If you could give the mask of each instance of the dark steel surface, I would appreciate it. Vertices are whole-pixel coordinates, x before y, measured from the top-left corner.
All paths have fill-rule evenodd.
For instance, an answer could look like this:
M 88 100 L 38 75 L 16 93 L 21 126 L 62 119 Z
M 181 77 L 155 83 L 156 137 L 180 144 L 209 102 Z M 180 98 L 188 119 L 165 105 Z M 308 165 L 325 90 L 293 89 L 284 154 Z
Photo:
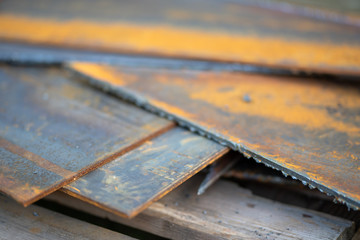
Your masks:
M 316 187 L 334 196 L 340 201 L 344 201 L 353 207 L 360 207 L 360 93 L 358 85 L 338 84 L 326 81 L 317 81 L 310 79 L 273 77 L 252 74 L 232 73 L 210 73 L 199 71 L 178 71 L 115 67 L 84 63 L 72 63 L 69 68 L 81 75 L 89 82 L 94 85 L 135 103 L 149 110 L 174 120 L 194 131 L 218 141 L 283 172 L 301 180 L 312 187 Z
M 285 176 L 280 172 L 265 166 L 266 165 L 256 163 L 256 162 L 250 159 L 245 159 L 247 160 L 240 161 L 230 170 L 223 174 L 223 177 L 227 178 L 231 178 L 237 181 L 244 183 L 265 184 L 283 186 L 294 186 L 294 188 L 299 187 L 299 189 L 304 189 L 309 192 L 310 192 L 308 188 L 304 186 L 298 181 L 293 179 L 289 176 Z M 322 197 L 328 199 L 332 199 L 325 195 L 317 191 Z
M 133 106 L 108 96 L 87 86 L 68 79 L 65 73 L 55 68 L 39 68 L 11 67 L 2 65 L 0 70 L 0 190 L 23 204 L 27 205 L 68 183 L 91 170 L 107 162 L 147 140 L 147 139 L 172 127 L 173 123 L 155 116 Z
M 228 148 L 217 143 L 180 128 L 175 128 L 147 142 L 137 148 L 117 158 L 112 162 L 101 167 L 63 188 L 66 193 L 76 197 L 124 217 L 133 217 L 147 207 L 152 203 L 172 190 L 200 170 L 230 150 Z
M 144 1 L 129 1 L 125 2 L 112 0 L 100 1 L 87 1 L 83 0 L 69 1 L 40 0 L 36 1 L 15 1 L 8 0 L 0 2 L 0 39 L 14 41 L 115 52 L 222 61 L 229 62 L 237 62 L 312 72 L 359 75 L 360 71 L 360 27 L 320 20 L 309 17 L 286 13 L 272 9 L 231 1 L 202 0 L 170 1 L 166 0 Z

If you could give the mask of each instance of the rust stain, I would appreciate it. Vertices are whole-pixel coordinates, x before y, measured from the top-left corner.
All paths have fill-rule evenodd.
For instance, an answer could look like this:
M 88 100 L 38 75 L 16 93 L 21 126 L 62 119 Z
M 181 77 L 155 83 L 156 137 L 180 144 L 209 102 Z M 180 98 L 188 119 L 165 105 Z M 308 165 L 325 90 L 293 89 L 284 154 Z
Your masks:
M 172 112 L 173 112 L 180 115 L 188 117 L 192 117 L 194 115 L 190 113 L 189 113 L 178 107 L 176 107 L 172 105 L 167 104 L 166 102 L 153 99 L 151 99 L 150 102 L 150 104 L 152 104 L 158 107 L 159 108 L 165 108 Z
M 69 185 L 66 187 L 69 189 L 71 189 L 71 191 L 80 192 L 80 190 L 73 186 Z
M 95 76 L 100 79 L 106 79 L 112 84 L 123 86 L 126 84 L 122 79 L 125 78 L 128 80 L 125 82 L 134 81 L 137 79 L 133 77 L 135 76 L 127 75 L 122 75 L 124 74 L 120 72 L 117 74 L 109 74 L 110 69 L 106 69 L 105 65 L 104 68 L 100 67 L 96 64 L 92 63 L 86 63 L 80 64 L 74 63 L 74 68 L 75 68 L 87 75 L 90 75 Z
M 235 84 L 238 80 L 235 75 L 227 74 L 222 74 L 220 79 L 213 75 L 204 73 L 198 76 L 198 82 L 191 86 L 196 87 L 196 91 L 190 92 L 190 99 L 205 101 L 228 112 L 235 113 L 242 113 L 282 121 L 286 123 L 300 125 L 309 129 L 328 128 L 332 128 L 338 131 L 360 135 L 360 128 L 351 123 L 346 123 L 333 117 L 326 109 L 337 108 L 340 104 L 351 108 L 355 108 L 359 106 L 360 102 L 359 96 L 355 97 L 358 89 L 340 89 L 336 91 L 332 89 L 327 89 L 320 85 L 311 83 L 309 85 L 300 83 L 296 81 L 281 81 L 265 77 L 258 76 L 244 77 L 240 84 Z M 250 103 L 240 100 L 244 95 L 250 95 L 252 100 Z M 226 92 L 221 90 L 231 85 Z M 168 85 L 173 79 L 168 79 Z M 341 116 L 340 111 L 337 115 Z M 271 91 L 268 90 L 271 85 Z M 166 110 L 171 111 L 171 109 Z
M 22 192 L 22 195 L 21 195 L 17 197 L 17 201 L 19 201 L 25 203 L 24 206 L 25 206 L 29 205 L 28 200 L 29 196 L 38 195 L 42 195 L 43 191 L 40 187 L 36 186 L 32 186 L 27 183 L 25 184 L 22 183 L 16 179 L 12 178 L 10 178 L 2 173 L 0 173 L 0 185 L 3 186 L 7 186 L 7 189 L 1 189 L 1 191 L 8 195 L 13 196 L 11 195 L 16 195 L 17 192 Z
M 71 171 L 65 169 L 35 154 L 8 141 L 0 136 L 0 147 L 5 149 L 17 155 L 25 158 L 35 163 L 42 168 L 57 174 L 65 178 L 67 178 L 74 175 L 75 173 Z
M 341 44 L 332 44 L 328 42 L 320 42 L 301 40 L 290 40 L 286 38 L 251 35 L 232 34 L 227 32 L 217 31 L 198 31 L 180 27 L 173 27 L 169 25 L 144 25 L 121 22 L 105 22 L 101 23 L 78 20 L 60 21 L 7 14 L 1 14 L 0 19 L 0 38 L 11 40 L 27 41 L 35 43 L 41 43 L 103 49 L 125 52 L 132 52 L 151 53 L 173 56 L 202 58 L 226 61 L 237 61 L 257 64 L 277 66 L 291 66 L 303 69 L 321 69 L 325 71 L 335 71 L 340 69 L 344 71 L 356 72 L 360 65 L 360 49 L 359 45 Z

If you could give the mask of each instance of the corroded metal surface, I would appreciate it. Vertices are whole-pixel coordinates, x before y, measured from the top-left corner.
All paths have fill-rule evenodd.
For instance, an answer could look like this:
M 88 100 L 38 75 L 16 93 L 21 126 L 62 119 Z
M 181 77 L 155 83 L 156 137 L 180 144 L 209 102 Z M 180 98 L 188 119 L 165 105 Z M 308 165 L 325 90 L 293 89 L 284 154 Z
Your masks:
M 85 173 L 107 162 L 147 140 L 151 137 L 173 127 L 173 123 L 148 113 L 131 105 L 124 103 L 86 86 L 67 79 L 66 75 L 58 69 L 25 68 L 0 66 L 0 191 L 4 192 L 23 204 L 27 205 L 68 183 Z
M 69 2 L 49 0 L 40 2 L 28 1 L 9 1 L 0 2 L 0 39 L 79 48 L 88 48 L 107 51 L 127 53 L 136 53 L 189 58 L 247 63 L 259 65 L 320 72 L 351 74 L 360 74 L 360 29 L 355 26 L 318 20 L 254 6 L 228 1 L 205 0 L 187 1 L 169 1 L 165 0 L 120 2 L 112 0 L 102 1 L 92 1 L 78 0 Z
M 273 77 L 251 74 L 231 73 L 210 73 L 198 71 L 178 71 L 115 67 L 84 63 L 73 63 L 68 67 L 83 76 L 94 85 L 110 91 L 143 107 L 175 120 L 191 129 L 242 152 L 246 155 L 291 175 L 336 197 L 352 206 L 360 207 L 360 93 L 358 85 L 338 84 L 331 82 L 297 78 Z
M 165 133 L 158 137 L 148 141 L 139 147 L 116 159 L 110 163 L 101 167 L 63 188 L 66 193 L 122 216 L 127 217 L 133 217 L 148 206 L 153 202 L 166 194 L 210 163 L 229 151 L 229 148 L 180 128 L 175 128 Z

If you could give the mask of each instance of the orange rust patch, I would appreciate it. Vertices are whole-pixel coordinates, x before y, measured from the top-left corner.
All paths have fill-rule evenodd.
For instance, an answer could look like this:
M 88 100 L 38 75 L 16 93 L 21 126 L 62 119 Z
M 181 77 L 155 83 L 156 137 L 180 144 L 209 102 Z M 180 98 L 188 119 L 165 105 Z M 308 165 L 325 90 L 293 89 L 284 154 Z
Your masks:
M 190 118 L 194 116 L 194 115 L 185 111 L 180 108 L 173 106 L 164 102 L 153 99 L 152 99 L 148 102 L 153 105 L 161 109 L 164 109 L 174 115 L 184 117 L 188 117 Z
M 258 76 L 251 76 L 251 80 L 244 75 L 241 81 L 230 74 L 224 74 L 216 76 L 206 73 L 199 76 L 198 81 L 194 81 L 192 88 L 196 87 L 196 91 L 190 91 L 190 98 L 196 100 L 202 100 L 231 113 L 241 113 L 255 116 L 259 116 L 280 121 L 291 124 L 301 125 L 309 129 L 327 128 L 329 127 L 341 132 L 346 132 L 354 134 L 360 134 L 360 129 L 354 125 L 345 123 L 336 119 L 327 112 L 326 108 L 335 108 L 341 105 L 353 108 L 360 106 L 360 99 L 359 95 L 350 93 L 358 90 L 352 89 L 344 89 L 324 88 L 320 85 L 311 83 L 309 85 L 294 81 L 279 81 L 269 78 L 265 78 Z M 250 102 L 244 101 L 245 94 L 249 96 Z M 231 86 L 225 92 L 223 91 L 227 86 Z M 168 79 L 169 85 L 173 79 Z M 341 113 L 339 113 L 337 117 L 341 117 Z
M 130 75 L 122 76 L 125 74 L 121 73 L 115 74 L 110 71 L 113 69 L 105 65 L 100 65 L 92 63 L 85 63 L 75 62 L 71 64 L 71 67 L 85 74 L 85 75 L 89 75 L 93 76 L 98 79 L 103 80 L 105 79 L 110 83 L 117 86 L 122 86 L 126 85 L 125 83 L 135 79 L 134 76 L 128 76 Z M 122 78 L 126 77 L 126 82 Z
M 4 39 L 26 41 L 30 42 L 81 47 L 107 49 L 111 50 L 161 54 L 174 56 L 202 58 L 230 61 L 238 61 L 259 64 L 280 66 L 285 65 L 308 69 L 325 68 L 329 69 L 343 67 L 348 69 L 360 67 L 360 47 L 356 45 L 346 45 L 323 42 L 298 41 L 281 38 L 250 35 L 230 34 L 226 32 L 214 31 L 199 31 L 165 25 L 143 25 L 120 22 L 112 23 L 105 23 L 87 22 L 79 20 L 63 21 L 27 17 L 8 14 L 1 14 L 0 19 L 0 37 Z
M 22 203 L 28 201 L 28 197 L 29 198 L 34 195 L 39 195 L 43 193 L 43 190 L 41 189 L 37 186 L 30 186 L 29 183 L 24 184 L 14 178 L 10 178 L 2 173 L 0 173 L 0 186 L 7 186 L 7 188 L 6 189 L 2 189 L 2 192 L 12 197 L 16 196 L 16 195 L 19 191 L 23 194 L 21 196 L 17 196 L 17 199 L 16 200 Z M 29 204 L 25 203 L 24 206 Z

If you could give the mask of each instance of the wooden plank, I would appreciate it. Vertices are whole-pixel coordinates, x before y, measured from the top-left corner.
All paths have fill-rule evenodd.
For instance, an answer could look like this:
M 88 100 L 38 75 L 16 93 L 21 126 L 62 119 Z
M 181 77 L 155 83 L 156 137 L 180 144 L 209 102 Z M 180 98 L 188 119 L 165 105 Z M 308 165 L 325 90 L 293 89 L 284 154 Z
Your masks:
M 75 219 L 37 206 L 31 206 L 25 209 L 6 197 L 0 195 L 0 217 L 0 239 L 4 240 L 13 239 L 25 239 L 29 240 L 48 239 L 54 239 L 52 240 L 62 239 L 66 240 L 71 239 L 123 239 L 134 239 L 122 234 Z
M 357 26 L 318 20 L 308 17 L 245 4 L 238 1 L 195 0 L 177 1 L 158 0 L 150 2 L 146 1 L 133 1 L 125 3 L 113 0 L 89 3 L 85 0 L 79 0 L 68 2 L 61 2 L 53 0 L 19 1 L 3 0 L 1 4 L 0 21 L 0 39 L 8 41 L 14 41 L 79 48 L 95 49 L 105 51 L 175 57 L 246 63 L 279 68 L 340 74 L 360 74 L 360 31 Z
M 165 237 L 173 239 L 288 239 L 348 239 L 354 234 L 354 224 L 350 221 L 314 211 L 300 208 L 276 202 L 252 195 L 250 191 L 239 187 L 235 184 L 221 180 L 201 196 L 197 196 L 196 192 L 201 179 L 194 177 L 134 218 L 130 220 L 124 219 L 75 199 L 62 194 L 56 193 L 47 197 L 48 200 L 55 201 L 64 205 L 137 228 Z
M 148 139 L 168 130 L 175 125 L 171 122 L 160 118 L 84 85 L 69 80 L 62 71 L 52 68 L 33 68 L 0 66 L 0 191 L 9 195 L 24 205 L 28 205 L 42 197 L 96 168 L 139 145 Z
M 87 63 L 71 63 L 69 68 L 91 84 L 116 94 L 149 110 L 175 120 L 180 124 L 229 146 L 255 159 L 293 176 L 310 185 L 335 196 L 341 201 L 345 201 L 354 208 L 360 207 L 360 127 L 359 123 L 360 111 L 360 91 L 356 86 L 301 78 L 279 77 L 241 73 L 214 72 L 179 70 L 128 68 Z
M 352 240 L 360 240 L 360 229 L 358 229 L 358 230 L 354 236 L 353 236 Z
M 230 150 L 228 148 L 217 143 L 180 128 L 175 128 L 165 133 L 158 137 L 148 141 L 139 147 L 117 158 L 112 162 L 101 167 L 63 188 L 66 193 L 76 197 L 124 217 L 133 217 L 152 203 L 166 194 L 193 175 Z

